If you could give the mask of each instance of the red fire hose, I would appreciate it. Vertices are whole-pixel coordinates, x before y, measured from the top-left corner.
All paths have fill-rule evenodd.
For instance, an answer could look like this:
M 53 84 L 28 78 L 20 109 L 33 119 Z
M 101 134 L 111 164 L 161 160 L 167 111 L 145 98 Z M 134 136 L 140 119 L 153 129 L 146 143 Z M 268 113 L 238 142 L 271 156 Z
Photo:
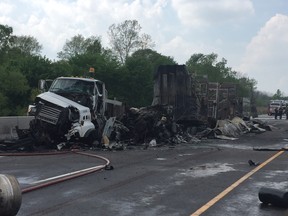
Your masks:
M 0 154 L 0 156 L 29 156 L 50 155 L 61 154 L 74 153 L 79 154 L 87 156 L 92 157 L 105 161 L 105 164 L 92 167 L 80 170 L 65 174 L 59 176 L 54 178 L 50 178 L 46 180 L 36 182 L 35 185 L 28 187 L 22 189 L 22 194 L 46 187 L 75 178 L 89 174 L 103 169 L 109 167 L 110 163 L 110 162 L 107 158 L 97 155 L 79 151 L 71 150 L 73 151 L 52 152 L 48 152 L 28 153 L 8 153 Z

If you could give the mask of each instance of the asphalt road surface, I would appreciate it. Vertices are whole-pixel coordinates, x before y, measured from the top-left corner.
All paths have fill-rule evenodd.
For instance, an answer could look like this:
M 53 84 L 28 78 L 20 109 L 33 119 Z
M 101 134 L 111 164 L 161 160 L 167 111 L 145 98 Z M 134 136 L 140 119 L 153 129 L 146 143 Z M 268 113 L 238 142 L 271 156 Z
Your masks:
M 214 139 L 193 143 L 178 144 L 173 148 L 168 146 L 156 147 L 146 149 L 138 148 L 121 151 L 92 151 L 88 153 L 100 155 L 109 159 L 114 168 L 113 170 L 104 170 L 22 194 L 22 203 L 18 216 L 47 215 L 52 216 L 59 215 L 76 216 L 83 215 L 124 216 L 128 215 L 153 216 L 183 216 L 190 215 L 221 216 L 225 215 L 266 216 L 288 215 L 288 210 L 270 205 L 262 205 L 258 198 L 258 192 L 261 187 L 273 188 L 282 191 L 288 191 L 287 152 L 278 150 L 288 147 L 288 120 L 275 120 L 265 115 L 264 120 L 273 126 L 273 130 L 258 134 L 252 133 L 244 134 L 237 140 L 231 141 Z M 37 156 L 0 156 L 0 164 L 1 174 L 11 174 L 16 176 L 22 188 L 26 188 L 42 180 L 79 170 L 103 164 L 99 159 L 71 153 L 72 154 Z M 251 167 L 248 162 L 250 160 L 261 165 Z M 264 151 L 256 151 L 252 148 L 260 148 Z

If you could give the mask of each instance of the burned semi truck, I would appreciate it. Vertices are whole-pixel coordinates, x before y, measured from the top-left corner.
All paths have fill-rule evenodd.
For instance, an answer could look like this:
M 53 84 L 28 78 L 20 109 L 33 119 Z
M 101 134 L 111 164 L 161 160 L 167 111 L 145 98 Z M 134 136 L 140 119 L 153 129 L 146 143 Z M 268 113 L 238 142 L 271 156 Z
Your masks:
M 43 144 L 54 147 L 60 143 L 64 143 L 73 140 L 78 140 L 89 145 L 96 144 L 96 141 L 100 142 L 105 124 L 106 120 L 105 112 L 106 112 L 108 103 L 115 105 L 121 106 L 121 102 L 114 100 L 109 100 L 107 95 L 108 95 L 105 85 L 102 81 L 91 78 L 67 77 L 59 77 L 53 81 L 48 91 L 42 93 L 36 97 L 34 104 L 29 106 L 28 114 L 36 117 L 30 122 L 30 130 L 38 145 L 43 145 Z M 44 90 L 46 84 L 45 80 L 41 80 L 39 89 Z

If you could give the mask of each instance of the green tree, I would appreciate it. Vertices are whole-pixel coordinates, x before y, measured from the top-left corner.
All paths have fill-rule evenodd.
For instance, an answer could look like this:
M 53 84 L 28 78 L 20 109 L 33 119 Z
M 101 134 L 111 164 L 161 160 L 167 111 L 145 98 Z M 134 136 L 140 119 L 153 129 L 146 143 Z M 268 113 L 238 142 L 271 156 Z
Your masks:
M 37 88 L 38 84 L 38 81 L 41 79 L 55 78 L 53 75 L 52 63 L 51 60 L 45 57 L 39 56 L 30 56 L 22 58 L 20 63 L 19 68 L 21 72 L 26 78 L 30 87 L 33 88 Z
M 83 53 L 72 56 L 71 56 L 67 62 L 71 66 L 72 70 L 71 71 L 71 75 L 78 76 L 84 76 L 88 71 L 90 67 L 94 68 L 96 72 L 95 74 L 98 77 L 103 75 L 103 73 L 109 73 L 109 71 L 118 67 L 119 67 L 119 62 L 118 62 L 116 57 L 114 56 L 110 50 L 106 49 L 103 48 L 101 43 L 100 41 L 96 41 L 92 44 L 89 45 L 85 51 L 85 53 L 83 49 Z
M 61 67 L 65 67 L 69 67 L 70 73 L 67 75 L 78 76 L 88 76 L 103 81 L 106 85 L 106 87 L 109 91 L 109 96 L 113 98 L 114 97 L 120 98 L 118 92 L 117 86 L 119 85 L 119 81 L 121 78 L 121 73 L 117 73 L 122 69 L 118 61 L 115 57 L 110 50 L 107 50 L 102 48 L 101 52 L 93 52 L 89 49 L 83 54 L 76 55 L 70 58 L 68 61 L 61 61 Z M 95 69 L 95 73 L 88 73 L 90 67 L 93 67 Z M 65 62 L 68 64 L 65 66 Z
M 6 25 L 0 25 L 0 59 L 1 63 L 0 74 L 0 91 L 1 115 L 13 115 L 22 114 L 22 115 L 26 112 L 30 97 L 31 88 L 29 84 L 37 86 L 36 81 L 34 83 L 32 79 L 36 79 L 38 74 L 42 73 L 42 70 L 35 70 L 33 74 L 27 68 L 35 67 L 36 61 L 30 60 L 35 57 L 39 58 L 40 51 L 42 47 L 34 37 L 28 36 L 13 36 L 13 28 Z M 28 62 L 32 62 L 29 65 Z
M 47 79 L 54 79 L 61 76 L 72 76 L 72 72 L 73 68 L 71 64 L 69 62 L 62 60 L 58 60 L 60 61 L 52 62 L 51 66 L 51 70 L 47 71 L 48 73 L 49 74 L 45 73 L 46 80 Z
M 204 76 L 202 75 L 208 76 L 209 81 L 212 82 L 222 82 L 225 75 L 221 73 L 221 67 L 223 67 L 223 62 L 222 64 L 218 64 L 218 68 L 216 65 L 217 65 L 217 59 L 218 55 L 214 53 L 208 54 L 210 55 L 206 55 L 199 53 L 195 54 L 193 54 L 186 63 L 187 68 L 189 69 L 187 70 L 196 74 L 196 76 Z
M 249 78 L 244 76 L 242 76 L 237 79 L 235 77 L 235 81 L 233 83 L 239 84 L 238 85 L 238 96 L 243 97 L 249 97 L 253 96 L 253 94 L 256 90 L 257 81 L 254 79 Z
M 60 76 L 71 76 L 72 74 L 72 66 L 66 61 L 62 61 L 62 60 L 54 62 L 53 62 L 49 59 L 45 57 L 39 56 L 26 56 L 21 59 L 18 59 L 18 67 L 22 75 L 24 75 L 26 79 L 29 86 L 29 89 L 30 95 L 26 98 L 27 102 L 33 102 L 38 92 L 37 90 L 38 86 L 38 83 L 40 79 L 54 79 Z
M 25 55 L 40 55 L 40 53 L 43 47 L 39 43 L 35 37 L 29 36 L 16 36 L 14 39 L 14 41 L 12 47 L 15 48 L 20 49 L 21 52 Z
M 272 99 L 282 99 L 284 97 L 284 93 L 279 90 L 281 89 L 277 89 L 276 93 L 272 96 Z
M 121 92 L 121 94 L 125 95 L 126 100 L 129 105 L 138 107 L 151 105 L 153 98 L 153 82 L 154 84 L 153 76 L 156 71 L 160 65 L 177 64 L 172 57 L 164 56 L 150 49 L 146 49 L 144 50 L 139 50 L 132 54 L 131 56 L 127 58 L 125 65 L 127 72 L 124 74 L 125 78 L 124 83 L 122 83 L 123 89 Z
M 89 53 L 95 54 L 97 53 L 101 53 L 102 50 L 101 39 L 100 37 L 92 36 L 88 38 L 86 38 L 79 34 L 69 39 L 71 40 L 67 40 L 63 47 L 62 51 L 58 52 L 58 58 L 59 58 L 63 60 L 68 60 L 75 56 L 84 54 Z
M 0 97 L 1 105 L 0 105 L 3 109 L 1 112 L 2 115 L 16 115 L 23 114 L 23 110 L 26 106 L 27 104 L 27 100 L 26 100 L 29 96 L 29 87 L 27 83 L 27 81 L 23 74 L 21 74 L 17 68 L 11 67 L 7 67 L 1 66 L 0 69 L 0 93 L 1 91 Z
M 13 31 L 13 28 L 6 25 L 4 25 L 0 24 L 0 50 L 1 52 L 8 48 L 10 48 L 12 43 L 14 42 L 15 36 L 12 35 Z
M 125 21 L 119 24 L 114 24 L 110 26 L 108 31 L 108 35 L 112 49 L 115 52 L 122 64 L 124 64 L 129 55 L 130 55 L 137 50 L 142 49 L 144 49 L 153 48 L 155 44 L 152 41 L 151 37 L 147 34 L 140 35 L 141 27 L 137 20 L 125 20 Z
M 4 116 L 8 114 L 9 114 L 10 110 L 8 106 L 8 98 L 3 94 L 5 93 L 0 92 L 0 116 Z M 1 80 L 0 82 L 1 84 Z
M 152 40 L 151 36 L 147 34 L 143 33 L 140 37 L 139 44 L 139 49 L 141 50 L 150 49 L 154 47 L 155 45 L 155 44 Z
M 16 37 L 12 35 L 13 33 L 13 28 L 6 25 L 4 25 L 0 24 L 0 61 L 3 65 L 3 63 L 7 57 L 7 53 L 9 49 L 10 49 L 13 42 L 15 38 Z
M 245 97 L 250 97 L 253 90 L 254 91 L 257 83 L 255 80 L 241 75 L 227 66 L 227 60 L 223 57 L 220 62 L 217 60 L 218 56 L 217 54 L 213 53 L 206 55 L 199 53 L 197 53 L 192 55 L 186 63 L 188 70 L 193 72 L 196 76 L 204 76 L 204 75 L 208 77 L 209 82 L 217 82 L 221 83 L 225 82 L 234 83 L 238 85 L 238 96 Z
M 255 91 L 256 105 L 258 107 L 262 107 L 266 108 L 265 111 L 267 114 L 267 107 L 271 99 L 271 96 L 270 96 L 266 93 L 259 91 Z

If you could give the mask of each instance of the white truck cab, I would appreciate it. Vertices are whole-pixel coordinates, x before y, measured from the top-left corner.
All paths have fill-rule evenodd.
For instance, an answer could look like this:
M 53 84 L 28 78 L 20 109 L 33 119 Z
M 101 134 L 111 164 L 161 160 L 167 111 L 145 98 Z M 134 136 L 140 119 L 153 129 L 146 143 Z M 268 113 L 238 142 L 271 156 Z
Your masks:
M 39 143 L 44 142 L 49 142 L 49 145 L 54 145 L 61 142 L 65 142 L 74 139 L 81 139 L 90 145 L 97 140 L 100 141 L 102 132 L 106 120 L 105 115 L 106 106 L 106 101 L 112 101 L 107 99 L 107 92 L 105 88 L 105 84 L 101 81 L 90 78 L 68 77 L 59 77 L 53 81 L 49 90 L 38 95 L 35 100 L 34 104 L 29 106 L 29 115 L 32 115 L 36 117 L 30 122 L 30 129 L 32 134 Z M 42 80 L 40 86 L 45 87 L 45 81 Z

